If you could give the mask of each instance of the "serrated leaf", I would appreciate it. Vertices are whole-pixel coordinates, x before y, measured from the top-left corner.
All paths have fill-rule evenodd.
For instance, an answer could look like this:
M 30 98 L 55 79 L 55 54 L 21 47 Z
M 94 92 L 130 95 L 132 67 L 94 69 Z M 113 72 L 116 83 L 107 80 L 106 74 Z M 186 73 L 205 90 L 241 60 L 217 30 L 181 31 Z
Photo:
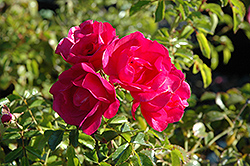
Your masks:
M 120 124 L 128 122 L 127 118 L 124 116 L 115 116 L 115 117 L 109 120 L 108 123 L 111 124 Z
M 21 156 L 22 156 L 22 147 L 20 147 L 12 151 L 5 156 L 5 163 L 8 163 L 12 161 Z
M 129 145 L 129 143 L 126 143 L 122 145 L 117 148 L 115 152 L 114 152 L 112 156 L 112 160 L 115 160 L 119 158 L 119 155 L 121 155 Z
M 131 143 L 144 145 L 149 146 L 151 145 L 147 144 L 146 144 L 144 139 L 145 135 L 144 133 L 140 132 L 139 133 L 131 138 Z
M 57 131 L 53 131 L 53 132 L 49 139 L 48 143 L 51 150 L 54 151 L 56 148 L 61 142 L 63 137 L 64 131 L 62 130 L 55 130 Z
M 207 40 L 207 39 L 203 33 L 201 33 L 197 32 L 196 35 L 200 48 L 203 54 L 206 58 L 210 59 L 210 55 L 211 53 L 208 41 Z
M 94 150 L 87 152 L 84 153 L 84 154 L 87 159 L 96 163 L 98 163 L 98 156 L 95 149 Z
M 156 7 L 155 16 L 155 22 L 159 22 L 160 21 L 164 18 L 165 10 L 165 1 L 163 0 L 158 0 L 157 9 Z
M 138 153 L 139 157 L 140 157 L 140 161 L 142 166 L 154 166 L 153 162 L 152 161 L 148 156 L 143 153 Z
M 130 16 L 134 14 L 140 10 L 141 10 L 142 7 L 149 4 L 151 1 L 139 1 L 135 4 L 131 6 L 133 7 L 130 8 L 129 14 Z
M 71 130 L 69 136 L 70 143 L 73 147 L 77 147 L 78 143 L 78 141 L 79 133 L 77 129 L 73 130 Z
M 78 138 L 79 143 L 80 143 L 89 148 L 92 150 L 94 150 L 96 142 L 95 141 L 91 136 L 84 133 L 79 133 L 79 140 Z
M 125 148 L 127 149 L 124 149 L 120 154 L 119 152 L 118 161 L 117 160 L 116 165 L 119 165 L 123 163 L 128 160 L 130 155 L 131 155 L 132 151 L 132 147 L 133 146 L 129 145 Z

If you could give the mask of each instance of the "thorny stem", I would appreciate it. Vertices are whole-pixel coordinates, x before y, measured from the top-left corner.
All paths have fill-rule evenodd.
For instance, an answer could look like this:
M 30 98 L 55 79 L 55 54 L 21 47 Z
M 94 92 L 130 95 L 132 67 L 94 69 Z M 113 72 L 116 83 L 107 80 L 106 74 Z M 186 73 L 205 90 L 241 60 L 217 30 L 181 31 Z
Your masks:
M 30 115 L 38 130 L 42 132 L 42 130 L 39 126 L 35 118 L 34 117 L 33 113 L 32 112 L 29 107 L 27 102 L 25 98 L 24 101 L 24 102 L 27 107 L 28 110 Z

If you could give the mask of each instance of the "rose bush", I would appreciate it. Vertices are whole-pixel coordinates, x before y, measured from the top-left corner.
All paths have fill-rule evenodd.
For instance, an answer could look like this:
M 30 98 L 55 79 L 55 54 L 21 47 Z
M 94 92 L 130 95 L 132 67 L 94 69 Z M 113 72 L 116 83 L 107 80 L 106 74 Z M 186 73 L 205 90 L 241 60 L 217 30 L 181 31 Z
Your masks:
M 184 80 L 184 74 L 179 70 L 177 70 L 171 62 L 168 51 L 165 47 L 157 42 L 145 38 L 141 32 L 135 32 L 119 40 L 117 40 L 107 47 L 103 57 L 103 70 L 108 75 L 111 82 L 119 84 L 120 86 L 129 91 L 134 99 L 132 109 L 132 115 L 135 116 L 136 108 L 141 104 L 141 111 L 148 124 L 156 130 L 158 131 L 162 131 L 166 128 L 168 123 L 172 123 L 180 120 L 184 109 L 188 104 L 186 100 L 190 97 L 190 87 Z
M 84 133 L 89 134 L 89 135 L 93 133 L 97 130 L 101 123 L 102 115 L 106 118 L 111 118 L 117 113 L 119 106 L 119 102 L 116 98 L 116 95 L 114 87 L 98 73 L 95 72 L 91 64 L 83 63 L 78 63 L 73 66 L 68 70 L 64 71 L 59 77 L 59 80 L 51 87 L 50 92 L 54 96 L 53 108 L 62 118 L 65 122 L 71 125 L 75 125 L 81 127 Z
M 101 60 L 103 52 L 107 46 L 109 44 L 115 39 L 117 38 L 115 30 L 112 26 L 112 25 L 107 22 L 104 22 L 104 23 L 91 20 L 87 20 L 78 26 L 73 27 L 69 30 L 68 37 L 62 39 L 59 43 L 57 47 L 55 52 L 63 57 L 65 61 L 73 65 L 74 64 L 82 62 L 88 62 L 92 64 L 96 70 L 100 69 L 102 64 Z

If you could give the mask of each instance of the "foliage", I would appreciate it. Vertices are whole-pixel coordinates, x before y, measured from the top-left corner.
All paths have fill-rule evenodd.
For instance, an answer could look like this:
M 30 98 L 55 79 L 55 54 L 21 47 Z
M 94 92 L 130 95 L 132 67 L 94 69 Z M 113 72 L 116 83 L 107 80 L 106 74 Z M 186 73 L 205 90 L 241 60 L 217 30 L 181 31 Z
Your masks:
M 83 133 L 74 126 L 67 125 L 52 109 L 51 97 L 48 92 L 49 87 L 55 82 L 58 74 L 69 67 L 59 55 L 54 54 L 54 50 L 59 40 L 67 34 L 70 27 L 78 25 L 83 21 L 89 19 L 101 21 L 108 21 L 117 29 L 117 33 L 121 37 L 136 30 L 143 32 L 145 36 L 160 42 L 169 49 L 172 60 L 179 69 L 185 70 L 192 70 L 193 74 L 201 73 L 204 87 L 208 87 L 212 80 L 211 71 L 217 67 L 219 62 L 219 54 L 222 53 L 225 65 L 229 60 L 234 49 L 231 41 L 225 34 L 232 29 L 236 33 L 241 27 L 249 37 L 250 27 L 248 23 L 244 22 L 245 10 L 244 3 L 239 0 L 222 0 L 215 3 L 210 3 L 205 0 L 186 1 L 180 0 L 141 0 L 135 2 L 131 0 L 81 1 L 57 1 L 59 8 L 55 11 L 47 9 L 38 10 L 38 1 L 19 0 L 0 0 L 0 13 L 0 39 L 0 87 L 3 92 L 13 85 L 15 90 L 10 94 L 0 100 L 0 106 L 7 105 L 14 117 L 10 123 L 0 124 L 0 163 L 6 165 L 103 165 L 151 165 L 206 165 L 217 163 L 221 165 L 249 165 L 249 140 L 250 134 L 249 113 L 250 83 L 240 88 L 234 88 L 222 93 L 206 92 L 199 99 L 193 94 L 189 101 L 190 105 L 179 123 L 170 124 L 164 132 L 157 132 L 149 127 L 138 111 L 137 120 L 133 120 L 130 111 L 132 98 L 126 91 L 116 90 L 121 104 L 118 115 L 109 120 L 104 118 L 98 132 L 90 136 Z M 224 9 L 230 9 L 231 13 L 226 13 Z M 199 48 L 198 54 L 193 52 Z M 203 60 L 210 61 L 204 64 Z

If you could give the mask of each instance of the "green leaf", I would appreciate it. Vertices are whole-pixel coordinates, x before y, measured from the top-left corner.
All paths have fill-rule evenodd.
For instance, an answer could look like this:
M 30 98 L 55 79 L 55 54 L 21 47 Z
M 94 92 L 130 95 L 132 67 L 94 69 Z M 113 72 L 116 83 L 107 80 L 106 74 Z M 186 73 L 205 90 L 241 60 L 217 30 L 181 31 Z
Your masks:
M 216 94 L 213 92 L 206 92 L 204 93 L 203 93 L 200 99 L 201 101 L 210 100 L 214 100 L 216 98 Z
M 221 2 L 221 6 L 224 7 L 228 4 L 228 0 L 220 0 Z
M 219 57 L 218 53 L 212 44 L 210 45 L 211 51 L 211 69 L 214 69 L 212 70 L 216 69 L 219 63 Z
M 42 152 L 41 152 L 37 149 L 33 147 L 29 146 L 27 146 L 24 148 L 28 151 L 27 152 L 35 156 L 40 159 L 42 159 L 41 156 Z
M 193 58 L 193 52 L 189 49 L 183 49 L 181 48 L 177 50 L 174 54 L 177 56 L 178 56 L 189 59 L 190 60 L 194 59 Z
M 77 129 L 73 130 L 71 130 L 69 136 L 70 143 L 73 147 L 77 147 L 78 143 L 78 141 L 79 133 Z
M 111 166 L 111 165 L 105 162 L 102 162 L 98 164 L 101 166 Z
M 133 146 L 129 145 L 125 148 L 127 149 L 125 149 L 119 153 L 118 160 L 116 163 L 116 165 L 119 165 L 123 163 L 128 160 L 130 155 L 131 155 L 132 151 L 132 147 Z M 117 150 L 119 148 L 118 146 Z
M 219 5 L 215 3 L 208 3 L 203 5 L 202 4 L 202 8 L 205 10 L 208 9 L 209 10 L 215 14 L 222 20 L 223 18 L 224 13 L 223 12 L 220 6 L 221 5 Z
M 11 162 L 17 158 L 21 156 L 22 156 L 23 153 L 22 152 L 23 148 L 22 150 L 22 147 L 20 147 L 12 151 L 5 156 L 5 163 L 7 163 Z
M 80 166 L 80 163 L 78 159 L 75 155 L 75 150 L 73 146 L 69 146 L 67 149 L 67 153 L 66 151 L 68 159 L 67 165 L 70 166 Z
M 228 63 L 231 57 L 231 53 L 229 49 L 226 47 L 225 49 L 224 47 L 223 54 L 223 63 L 226 64 Z
M 154 166 L 153 162 L 152 161 L 148 156 L 143 153 L 138 153 L 139 157 L 140 157 L 140 161 L 142 166 Z
M 158 0 L 158 4 L 155 12 L 155 22 L 159 22 L 160 21 L 164 18 L 165 10 L 165 1 L 163 0 Z
M 123 153 L 125 149 L 129 146 L 129 143 L 126 143 L 122 145 L 117 148 L 115 152 L 114 152 L 112 156 L 112 160 L 114 160 L 118 159 L 119 155 L 121 155 L 121 153 Z
M 144 139 L 145 135 L 144 133 L 140 132 L 139 133 L 131 138 L 131 143 L 144 145 L 149 146 L 151 145 L 147 144 L 146 144 Z
M 142 7 L 149 4 L 151 1 L 147 1 L 141 0 L 143 1 L 139 1 L 135 4 L 131 6 L 133 7 L 130 8 L 129 14 L 130 16 L 134 14 L 140 10 L 141 10 Z
M 15 113 L 21 113 L 26 111 L 27 110 L 27 106 L 23 105 L 25 106 L 20 106 L 16 107 L 13 111 Z
M 98 163 L 98 156 L 96 151 L 94 148 L 94 150 L 86 152 L 84 154 L 87 159 L 96 163 Z
M 212 34 L 214 34 L 214 33 L 219 21 L 218 18 L 219 17 L 215 14 L 213 13 L 210 14 L 211 22 L 212 26 L 211 27 Z
M 112 140 L 118 136 L 118 133 L 112 130 L 107 130 L 109 131 L 104 131 L 101 136 L 103 136 L 105 138 L 106 142 L 108 142 Z
M 0 100 L 0 106 L 2 106 L 7 104 L 11 101 L 6 97 L 1 99 Z
M 96 142 L 95 141 L 91 136 L 84 133 L 79 133 L 79 140 L 78 138 L 79 143 L 80 143 L 89 148 L 92 150 L 94 150 Z
M 55 130 L 57 131 L 53 131 L 53 132 L 49 139 L 48 143 L 51 150 L 54 151 L 56 148 L 61 142 L 63 137 L 64 131 L 62 130 Z
M 210 111 L 206 114 L 208 117 L 210 122 L 211 121 L 216 121 L 224 119 L 225 115 L 224 113 L 217 111 Z
M 208 132 L 208 133 L 204 140 L 205 141 L 205 145 L 208 145 L 209 141 L 211 141 L 214 137 L 214 133 L 212 131 Z
M 181 162 L 180 164 L 180 159 L 177 153 L 178 153 L 178 150 L 172 150 L 171 153 L 171 157 L 172 165 L 175 166 L 180 166 Z
M 210 59 L 210 55 L 211 53 L 210 49 L 209 44 L 204 34 L 202 33 L 197 32 L 196 35 L 200 48 L 203 54 L 206 58 Z
M 242 2 L 238 0 L 231 0 L 230 3 L 232 7 L 233 15 L 234 26 L 233 28 L 235 34 L 239 28 L 240 23 L 243 22 L 246 11 L 244 4 Z
M 204 88 L 206 88 L 211 84 L 212 80 L 212 75 L 211 70 L 206 64 L 202 64 L 202 68 L 201 66 L 199 66 L 201 71 L 202 79 L 203 77 Z
M 124 116 L 115 116 L 115 117 L 109 120 L 108 123 L 111 124 L 120 124 L 128 122 L 127 118 Z
M 185 27 L 181 33 L 180 36 L 180 38 L 186 38 L 186 39 L 190 36 L 192 36 L 190 35 L 194 32 L 194 28 L 192 26 L 188 25 L 186 26 Z
M 11 94 L 6 97 L 9 99 L 10 103 L 11 102 L 15 100 L 21 100 L 23 98 L 20 96 L 15 94 Z
M 39 66 L 36 60 L 34 58 L 31 63 L 33 74 L 34 72 L 35 78 L 37 78 L 39 77 Z
M 24 156 L 23 158 L 22 156 L 21 162 L 21 166 L 29 166 L 30 164 L 29 163 L 29 159 L 28 158 Z

